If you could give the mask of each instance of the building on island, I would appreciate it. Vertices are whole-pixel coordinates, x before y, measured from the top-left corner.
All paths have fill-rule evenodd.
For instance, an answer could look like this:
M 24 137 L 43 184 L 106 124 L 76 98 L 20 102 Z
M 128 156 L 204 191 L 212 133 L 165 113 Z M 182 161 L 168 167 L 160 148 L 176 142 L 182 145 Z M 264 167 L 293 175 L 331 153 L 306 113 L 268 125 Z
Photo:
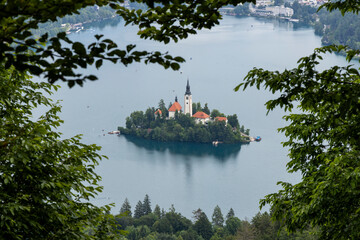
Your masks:
M 190 114 L 188 115 L 192 116 L 192 97 L 190 89 L 189 80 L 187 80 L 186 93 L 185 91 L 184 100 L 184 114 Z
M 215 117 L 215 121 L 224 121 L 225 123 L 225 127 L 227 125 L 228 121 L 229 120 L 225 117 Z
M 225 121 L 226 125 L 228 121 L 226 117 L 216 117 L 215 119 L 211 119 L 209 115 L 204 112 L 200 111 L 199 111 L 194 114 L 192 114 L 192 95 L 190 89 L 189 80 L 187 80 L 186 91 L 185 90 L 184 101 L 184 110 L 182 113 L 182 107 L 179 103 L 177 97 L 175 97 L 175 101 L 168 110 L 169 114 L 167 119 L 175 118 L 175 116 L 176 110 L 179 114 L 181 113 L 188 114 L 192 117 L 195 118 L 195 122 L 198 123 L 206 124 L 211 121 Z M 155 113 L 156 115 L 159 111 L 161 116 L 161 111 L 157 110 Z
M 180 113 L 181 113 L 182 108 L 180 104 L 179 105 L 177 97 L 175 97 L 175 101 L 172 105 L 168 110 L 169 114 L 169 119 L 171 118 L 175 118 L 175 114 L 177 110 L 179 114 Z
M 195 113 L 192 117 L 196 118 L 195 119 L 195 122 L 198 123 L 206 124 L 207 123 L 210 121 L 210 116 L 207 114 L 201 111 L 199 111 Z
M 162 111 L 160 109 L 156 109 L 158 110 L 154 112 L 156 113 L 153 114 L 155 114 L 155 118 L 157 118 L 159 115 L 161 118 L 162 114 Z

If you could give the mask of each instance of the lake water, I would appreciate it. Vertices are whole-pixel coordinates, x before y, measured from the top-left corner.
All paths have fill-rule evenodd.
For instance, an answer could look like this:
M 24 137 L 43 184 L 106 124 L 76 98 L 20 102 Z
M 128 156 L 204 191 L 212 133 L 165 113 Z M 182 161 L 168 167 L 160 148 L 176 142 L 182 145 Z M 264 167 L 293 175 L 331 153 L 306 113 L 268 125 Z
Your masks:
M 157 65 L 134 64 L 127 67 L 107 63 L 98 71 L 89 68 L 86 73 L 94 73 L 99 77 L 98 81 L 86 83 L 84 87 L 75 87 L 70 90 L 64 85 L 54 98 L 63 99 L 61 116 L 65 123 L 59 130 L 67 137 L 82 133 L 84 143 L 94 143 L 103 147 L 101 153 L 110 158 L 101 162 L 96 171 L 102 176 L 103 192 L 93 202 L 99 205 L 110 203 L 116 204 L 112 211 L 117 214 L 126 196 L 134 208 L 138 200 L 143 200 L 145 194 L 149 194 L 153 207 L 157 204 L 166 210 L 174 204 L 176 210 L 188 217 L 192 217 L 192 211 L 200 207 L 210 218 L 215 206 L 219 205 L 225 215 L 232 206 L 237 217 L 251 219 L 259 210 L 259 200 L 266 195 L 279 189 L 276 183 L 280 181 L 297 182 L 301 177 L 297 174 L 290 175 L 286 172 L 287 152 L 280 143 L 286 139 L 276 130 L 285 124 L 281 117 L 285 114 L 279 109 L 267 115 L 264 103 L 273 97 L 270 93 L 251 88 L 244 92 L 234 92 L 233 89 L 254 66 L 272 70 L 281 70 L 294 67 L 299 58 L 312 53 L 313 49 L 321 45 L 320 37 L 315 36 L 311 28 L 294 28 L 291 23 L 246 18 L 224 17 L 221 25 L 210 31 L 206 30 L 179 43 L 164 45 L 139 39 L 136 35 L 136 27 L 124 27 L 122 23 L 99 27 L 70 36 L 74 40 L 88 43 L 94 40 L 93 34 L 101 34 L 116 41 L 121 47 L 134 42 L 141 49 L 168 51 L 173 55 L 182 55 L 186 60 L 180 71 L 165 70 Z M 241 125 L 249 129 L 252 136 L 262 136 L 262 142 L 245 145 L 234 145 L 214 147 L 206 144 L 174 143 L 161 143 L 105 134 L 120 125 L 125 126 L 125 119 L 131 112 L 157 106 L 160 99 L 164 99 L 167 104 L 177 96 L 182 105 L 186 82 L 189 77 L 193 102 L 208 103 L 209 109 L 218 109 L 226 114 L 237 114 Z M 346 62 L 343 57 L 331 55 L 325 65 L 342 65 Z

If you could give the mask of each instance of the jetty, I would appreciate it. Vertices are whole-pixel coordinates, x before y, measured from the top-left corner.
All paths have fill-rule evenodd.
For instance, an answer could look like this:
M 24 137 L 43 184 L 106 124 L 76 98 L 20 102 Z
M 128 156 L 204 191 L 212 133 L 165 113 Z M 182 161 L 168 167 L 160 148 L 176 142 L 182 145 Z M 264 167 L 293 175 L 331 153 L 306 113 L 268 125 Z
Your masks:
M 259 136 L 255 137 L 257 138 L 253 137 L 252 137 L 242 132 L 240 132 L 241 136 L 248 138 L 250 142 L 259 141 L 257 142 L 261 141 L 261 137 Z

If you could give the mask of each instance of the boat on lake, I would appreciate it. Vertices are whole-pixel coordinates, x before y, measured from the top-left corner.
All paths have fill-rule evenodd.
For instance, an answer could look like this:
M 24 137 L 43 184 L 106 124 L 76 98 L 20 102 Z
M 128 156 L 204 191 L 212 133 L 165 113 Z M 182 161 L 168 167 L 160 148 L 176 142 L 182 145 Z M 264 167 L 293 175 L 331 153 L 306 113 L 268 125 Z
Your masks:
M 259 136 L 258 135 L 255 139 L 255 141 L 260 142 L 261 141 L 261 137 Z

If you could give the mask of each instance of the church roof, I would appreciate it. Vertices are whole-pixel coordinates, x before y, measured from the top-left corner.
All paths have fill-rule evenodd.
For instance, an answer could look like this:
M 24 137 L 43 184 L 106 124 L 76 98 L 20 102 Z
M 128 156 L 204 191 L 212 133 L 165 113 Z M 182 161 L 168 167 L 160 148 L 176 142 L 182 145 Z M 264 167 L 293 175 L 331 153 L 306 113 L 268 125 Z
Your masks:
M 215 120 L 220 121 L 227 121 L 227 118 L 225 117 L 216 117 Z
M 201 111 L 200 111 L 196 112 L 196 113 L 192 115 L 192 117 L 202 119 L 210 118 L 211 117 L 207 114 Z
M 174 112 L 179 111 L 183 108 L 181 106 L 176 100 L 169 109 L 168 111 L 170 112 Z

